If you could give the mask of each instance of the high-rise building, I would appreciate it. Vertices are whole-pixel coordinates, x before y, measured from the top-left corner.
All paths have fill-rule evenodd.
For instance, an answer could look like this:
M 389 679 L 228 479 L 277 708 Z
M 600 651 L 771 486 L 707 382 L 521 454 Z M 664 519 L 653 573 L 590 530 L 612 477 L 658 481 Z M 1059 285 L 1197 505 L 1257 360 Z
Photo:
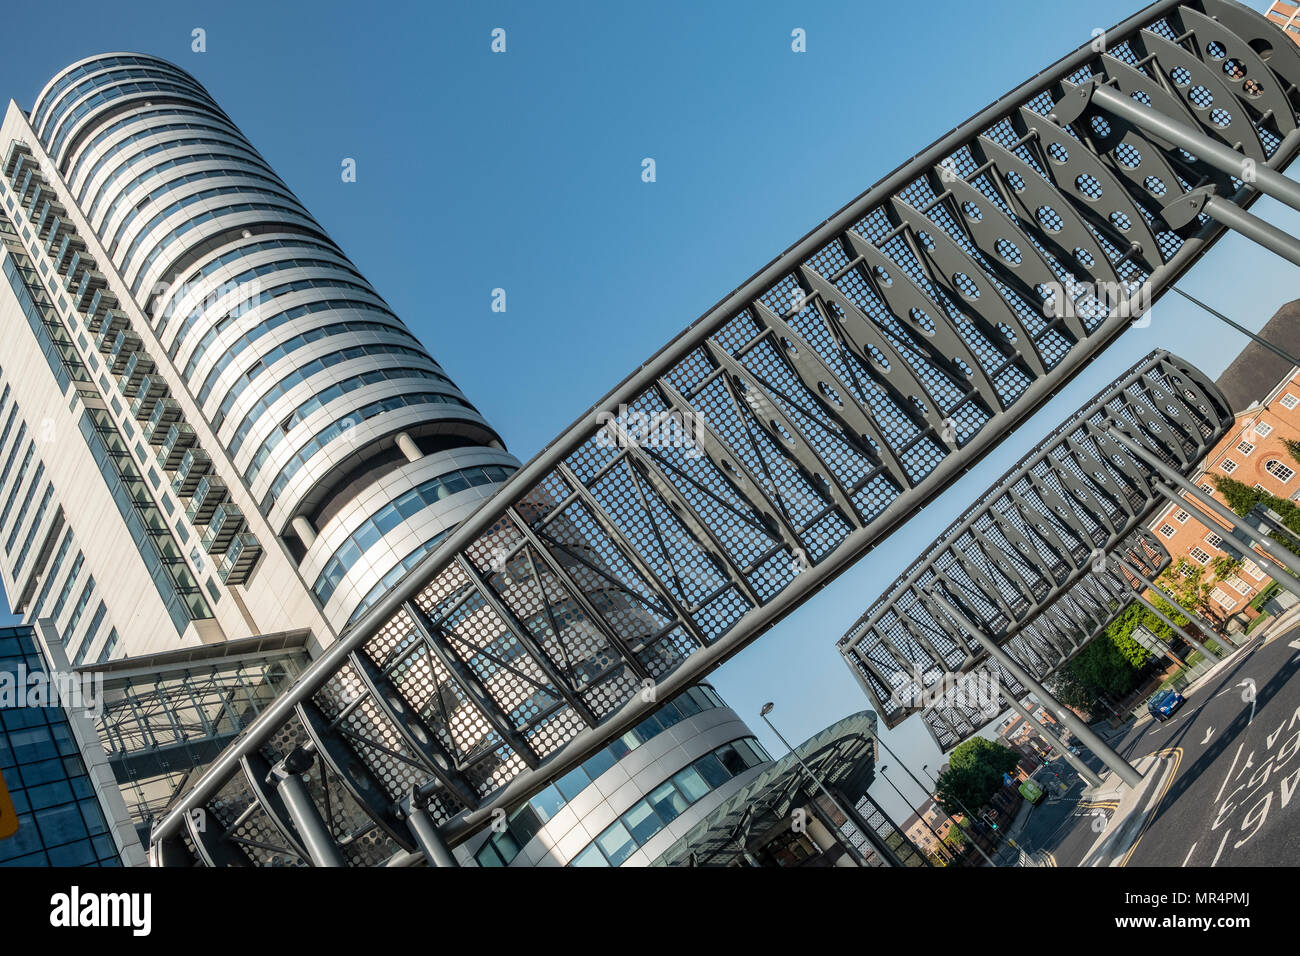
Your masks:
M 0 842 L 0 866 L 102 866 L 143 865 L 145 856 L 108 759 L 98 744 L 92 714 L 102 703 L 94 681 L 72 679 L 56 636 L 46 622 L 36 626 L 0 628 L 0 772 L 10 793 L 17 824 L 16 832 Z
M 5 282 L 0 284 L 0 531 L 0 580 L 13 610 L 27 621 L 49 620 L 73 667 L 304 628 L 311 652 L 324 646 L 517 468 L 501 439 L 195 79 L 173 64 L 143 54 L 114 54 L 78 61 L 48 82 L 29 112 L 11 102 L 0 131 L 0 234 Z

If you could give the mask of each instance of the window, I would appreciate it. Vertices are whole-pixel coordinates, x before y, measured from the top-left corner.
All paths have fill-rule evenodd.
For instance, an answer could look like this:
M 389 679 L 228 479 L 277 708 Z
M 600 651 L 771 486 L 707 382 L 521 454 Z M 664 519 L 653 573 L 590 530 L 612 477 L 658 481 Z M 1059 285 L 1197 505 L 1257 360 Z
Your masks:
M 1239 578 L 1234 576 L 1226 582 L 1229 586 L 1239 594 L 1244 595 L 1249 593 L 1251 589 L 1249 585 Z
M 1265 465 L 1265 470 L 1283 483 L 1289 482 L 1295 473 L 1294 470 L 1275 459 L 1269 459 Z
M 1167 538 L 1173 537 L 1177 530 L 1171 525 L 1165 524 L 1160 527 L 1160 534 Z
M 1255 449 L 1255 445 L 1246 441 L 1241 441 L 1237 446 L 1237 451 L 1241 453 L 1244 456 L 1249 456 Z
M 1280 401 L 1281 406 L 1288 410 L 1293 410 L 1300 403 L 1300 399 L 1290 393 L 1286 393 Z
M 1200 488 L 1208 494 L 1212 496 L 1216 492 L 1213 484 L 1207 482 L 1200 485 Z
M 1273 426 L 1261 421 L 1256 421 L 1252 429 L 1256 437 L 1260 438 L 1267 437 L 1273 430 Z
M 1190 516 L 1186 510 L 1182 509 L 1178 509 L 1174 515 L 1174 520 L 1181 524 L 1186 522 Z
M 1188 557 L 1199 564 L 1203 565 L 1207 564 L 1211 556 L 1199 547 L 1193 547 L 1188 553 Z
M 1237 469 L 1237 464 L 1233 459 L 1224 458 L 1220 466 L 1222 471 L 1226 474 L 1230 474 Z
M 1215 587 L 1211 595 L 1211 599 L 1222 606 L 1226 609 L 1231 609 L 1236 603 L 1235 599 L 1220 588 Z
M 1223 541 L 1222 536 L 1214 532 L 1208 532 L 1205 536 L 1204 540 L 1212 547 L 1218 549 L 1222 548 Z
M 1242 564 L 1242 571 L 1245 573 L 1258 580 L 1265 576 L 1259 566 L 1249 559 L 1243 559 Z

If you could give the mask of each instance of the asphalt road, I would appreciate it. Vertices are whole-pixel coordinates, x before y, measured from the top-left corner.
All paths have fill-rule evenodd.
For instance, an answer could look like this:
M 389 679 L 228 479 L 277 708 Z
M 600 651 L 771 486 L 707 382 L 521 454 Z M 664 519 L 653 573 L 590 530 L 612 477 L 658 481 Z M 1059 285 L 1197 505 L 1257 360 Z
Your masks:
M 1299 626 L 1265 644 L 1256 637 L 1232 663 L 1192 695 L 1173 719 L 1162 723 L 1149 719 L 1137 723 L 1111 745 L 1135 765 L 1146 756 L 1161 755 L 1177 766 L 1158 799 L 1155 812 L 1127 860 L 1127 866 L 1274 866 L 1300 863 L 1300 630 Z M 1114 806 L 1081 804 L 1076 786 L 1059 805 L 1035 808 L 1018 840 L 1030 851 L 1047 851 L 1046 860 L 1062 867 L 1080 864 Z

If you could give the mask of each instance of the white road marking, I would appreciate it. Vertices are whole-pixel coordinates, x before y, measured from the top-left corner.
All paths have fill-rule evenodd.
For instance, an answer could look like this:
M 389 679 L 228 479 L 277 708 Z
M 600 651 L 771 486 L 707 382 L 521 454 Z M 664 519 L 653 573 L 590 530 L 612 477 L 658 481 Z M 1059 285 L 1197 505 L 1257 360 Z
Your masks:
M 1211 864 L 1211 868 L 1216 866 L 1229 835 L 1231 834 L 1231 827 L 1225 833 L 1214 859 Z
M 1238 750 L 1235 755 L 1227 775 L 1216 796 L 1215 801 L 1217 803 L 1221 797 L 1227 782 L 1231 779 L 1232 773 L 1240 756 L 1241 751 L 1244 747 L 1244 739 L 1239 745 Z
M 1254 679 L 1247 678 L 1236 686 L 1246 688 L 1242 693 L 1243 702 L 1249 702 L 1251 706 L 1251 715 L 1248 721 L 1248 727 L 1252 723 L 1255 715 L 1256 707 L 1256 687 Z
M 1206 744 L 1210 741 L 1214 730 L 1211 726 L 1206 728 L 1205 738 L 1201 742 L 1202 746 Z
M 1185 859 L 1182 864 L 1183 867 L 1186 867 L 1188 863 L 1198 844 L 1194 842 L 1189 849 L 1188 853 Z

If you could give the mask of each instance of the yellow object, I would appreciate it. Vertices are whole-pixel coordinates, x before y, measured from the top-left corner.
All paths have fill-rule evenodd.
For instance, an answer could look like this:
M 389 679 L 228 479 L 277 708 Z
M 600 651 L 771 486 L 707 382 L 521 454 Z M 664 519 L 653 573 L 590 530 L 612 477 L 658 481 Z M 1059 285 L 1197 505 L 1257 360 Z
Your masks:
M 2 774 L 0 774 L 0 840 L 13 836 L 18 830 L 18 817 L 7 789 Z

